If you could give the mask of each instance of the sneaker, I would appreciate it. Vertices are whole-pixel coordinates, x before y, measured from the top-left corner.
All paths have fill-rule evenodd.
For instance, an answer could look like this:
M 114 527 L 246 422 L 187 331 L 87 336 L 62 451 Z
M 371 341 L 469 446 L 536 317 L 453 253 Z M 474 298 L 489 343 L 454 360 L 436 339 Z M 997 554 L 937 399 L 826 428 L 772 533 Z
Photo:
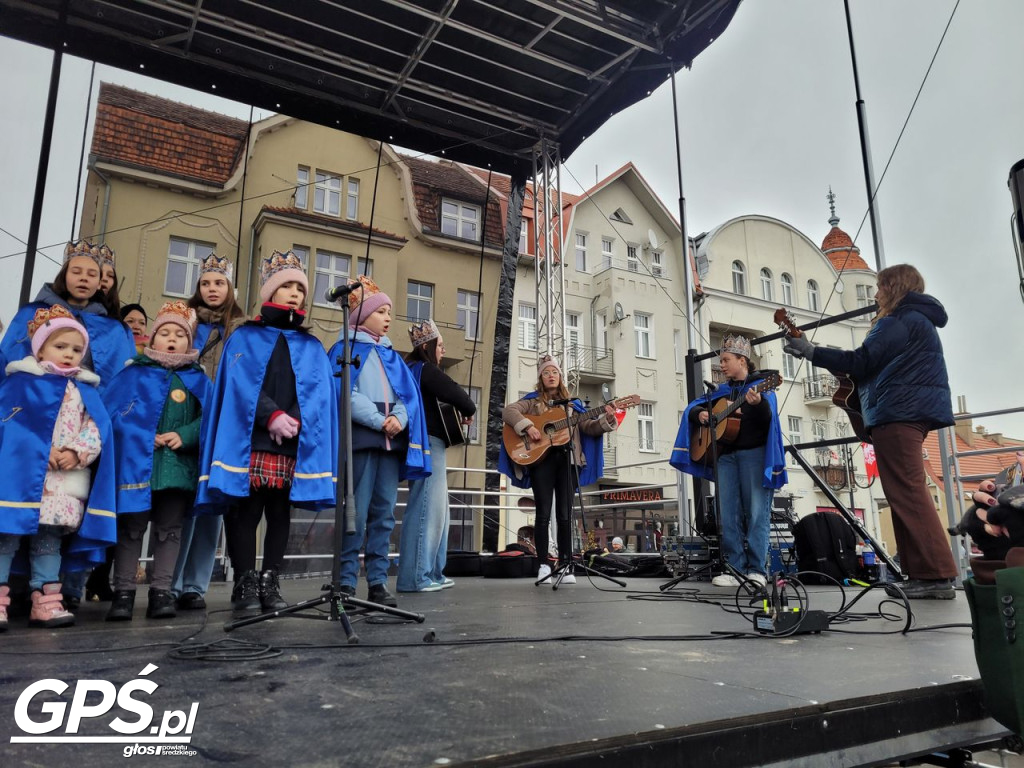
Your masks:
M 899 585 L 908 599 L 933 599 L 950 600 L 955 598 L 956 593 L 953 580 L 949 579 L 928 580 L 924 579 L 911 579 Z
M 367 601 L 390 607 L 397 607 L 397 600 L 389 591 L 386 584 L 371 585 L 368 590 Z
M 715 586 L 722 587 L 737 587 L 741 584 L 735 577 L 727 573 L 723 573 L 713 578 L 711 583 Z
M 576 579 L 575 575 L 571 573 L 566 573 L 561 580 L 561 584 L 576 584 Z
M 176 601 L 177 610 L 206 610 L 206 603 L 203 595 L 195 592 L 185 592 L 178 597 Z
M 443 589 L 447 589 L 455 586 L 455 581 L 447 577 L 443 577 L 443 579 L 440 583 L 441 583 Z
M 767 584 L 767 579 L 765 575 L 758 572 L 751 572 L 746 574 L 747 581 L 755 583 L 760 587 L 765 587 Z
M 541 564 L 539 568 L 537 576 L 537 581 L 541 581 L 550 577 L 552 571 L 551 566 L 546 564 Z
M 440 591 L 444 589 L 443 583 L 437 582 L 431 582 L 428 586 L 421 588 L 416 591 L 423 592 L 435 592 Z

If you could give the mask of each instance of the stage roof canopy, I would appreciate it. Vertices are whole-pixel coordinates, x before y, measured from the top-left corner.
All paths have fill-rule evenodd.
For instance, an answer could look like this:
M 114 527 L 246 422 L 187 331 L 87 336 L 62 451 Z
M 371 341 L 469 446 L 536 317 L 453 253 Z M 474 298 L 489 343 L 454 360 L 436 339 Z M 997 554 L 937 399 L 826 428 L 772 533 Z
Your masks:
M 721 34 L 732 19 L 740 0 L 301 0 L 0 0 L 0 34 L 249 104 L 425 152 L 513 174 L 529 173 L 535 146 L 542 137 L 557 143 L 563 160 L 612 115 L 646 96 L 674 69 L 686 66 Z

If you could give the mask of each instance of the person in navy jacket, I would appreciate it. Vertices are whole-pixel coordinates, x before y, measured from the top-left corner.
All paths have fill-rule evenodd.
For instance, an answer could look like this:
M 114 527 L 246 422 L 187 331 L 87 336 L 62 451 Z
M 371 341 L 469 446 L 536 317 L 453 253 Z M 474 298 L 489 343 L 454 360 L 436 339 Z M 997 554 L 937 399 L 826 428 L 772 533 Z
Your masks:
M 924 293 L 924 279 L 915 267 L 901 263 L 878 272 L 876 299 L 879 308 L 871 329 L 858 349 L 847 351 L 817 346 L 803 337 L 788 339 L 785 350 L 834 372 L 848 374 L 856 384 L 862 405 L 864 424 L 874 445 L 882 488 L 889 502 L 900 562 L 910 579 L 902 588 L 909 598 L 954 599 L 953 581 L 958 574 L 949 543 L 927 487 L 922 455 L 923 440 L 929 431 L 954 424 L 947 370 L 937 329 L 945 326 L 949 317 L 940 302 Z

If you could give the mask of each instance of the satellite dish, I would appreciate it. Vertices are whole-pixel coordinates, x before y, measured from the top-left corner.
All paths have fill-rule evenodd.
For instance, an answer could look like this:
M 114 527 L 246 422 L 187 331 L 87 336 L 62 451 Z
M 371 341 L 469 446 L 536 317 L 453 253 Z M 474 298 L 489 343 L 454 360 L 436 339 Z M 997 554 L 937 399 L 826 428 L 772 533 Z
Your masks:
M 660 246 L 656 235 L 653 229 L 648 229 L 647 234 L 650 249 L 656 249 Z
M 613 312 L 615 321 L 619 322 L 623 320 L 625 316 L 623 308 L 620 302 L 616 302 Z
M 835 284 L 834 289 L 836 293 L 841 295 L 845 291 L 845 286 L 842 280 L 838 279 Z

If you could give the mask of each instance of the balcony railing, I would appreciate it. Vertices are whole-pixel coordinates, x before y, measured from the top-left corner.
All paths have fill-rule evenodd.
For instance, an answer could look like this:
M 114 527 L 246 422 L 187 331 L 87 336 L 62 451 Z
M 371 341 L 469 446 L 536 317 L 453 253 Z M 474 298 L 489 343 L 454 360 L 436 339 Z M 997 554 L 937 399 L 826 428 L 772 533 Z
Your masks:
M 830 400 L 838 388 L 838 382 L 835 376 L 828 374 L 806 378 L 804 382 L 804 398 L 806 403 L 814 402 L 826 399 Z
M 566 347 L 567 362 L 567 368 L 576 371 L 582 375 L 592 375 L 604 377 L 615 377 L 613 353 L 611 349 L 584 346 L 572 344 Z

